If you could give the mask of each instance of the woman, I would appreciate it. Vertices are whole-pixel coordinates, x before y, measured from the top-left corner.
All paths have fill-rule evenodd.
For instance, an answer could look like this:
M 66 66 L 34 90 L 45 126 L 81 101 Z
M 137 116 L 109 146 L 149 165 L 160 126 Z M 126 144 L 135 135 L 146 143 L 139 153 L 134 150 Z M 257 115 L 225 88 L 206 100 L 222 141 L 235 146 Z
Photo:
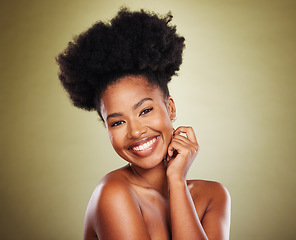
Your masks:
M 121 9 L 115 18 L 109 23 L 98 22 L 68 45 L 67 49 L 57 57 L 57 61 L 60 67 L 60 79 L 75 106 L 88 110 L 97 110 L 106 127 L 113 147 L 119 156 L 128 162 L 127 165 L 108 174 L 102 179 L 94 191 L 87 208 L 85 220 L 84 239 L 110 239 L 114 240 L 123 239 L 129 240 L 138 239 L 177 239 L 229 239 L 230 217 L 230 198 L 226 189 L 220 183 L 200 180 L 186 180 L 187 173 L 198 152 L 198 145 L 193 128 L 183 126 L 173 129 L 172 123 L 176 116 L 176 108 L 167 86 L 172 76 L 176 74 L 182 61 L 182 53 L 184 46 L 184 38 L 178 35 L 175 27 L 170 24 L 171 14 L 164 17 L 143 11 L 131 12 L 127 9 Z

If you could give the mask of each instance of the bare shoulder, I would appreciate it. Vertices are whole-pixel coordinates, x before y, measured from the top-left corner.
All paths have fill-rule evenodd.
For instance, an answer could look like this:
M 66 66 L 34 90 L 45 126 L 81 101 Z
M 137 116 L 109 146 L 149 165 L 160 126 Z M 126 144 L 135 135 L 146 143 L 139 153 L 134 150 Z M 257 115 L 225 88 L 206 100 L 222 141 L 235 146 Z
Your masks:
M 193 199 L 200 198 L 210 201 L 216 201 L 225 200 L 229 201 L 230 199 L 230 195 L 226 187 L 222 184 L 218 182 L 213 181 L 201 180 L 188 180 L 187 183 L 190 192 Z
M 106 207 L 108 207 L 108 205 L 112 205 L 118 201 L 123 200 L 123 198 L 129 198 L 133 196 L 131 190 L 130 186 L 125 178 L 124 171 L 119 169 L 109 173 L 103 178 L 98 184 L 94 190 L 90 199 L 87 209 L 86 214 L 86 218 L 92 219 Z
M 84 235 L 84 239 L 100 238 L 105 239 L 106 235 L 111 239 L 120 239 L 123 235 L 127 240 L 131 233 L 135 236 L 139 234 L 147 235 L 146 229 L 142 217 L 140 208 L 138 202 L 137 197 L 129 183 L 125 177 L 125 169 L 120 169 L 106 175 L 98 184 L 93 193 L 88 205 L 85 218 Z M 117 227 L 123 223 L 132 224 L 138 223 L 139 228 L 133 232 L 131 231 L 126 231 L 126 229 Z
M 204 229 L 208 235 L 209 239 L 229 239 L 230 224 L 231 210 L 231 200 L 230 195 L 228 191 L 225 186 L 220 183 L 212 181 L 198 180 L 189 180 L 187 182 L 188 188 L 190 192 L 196 209 L 199 217 Z
M 123 169 L 118 169 L 106 175 L 98 184 L 93 193 L 93 197 L 95 197 L 96 203 L 98 200 L 102 201 L 111 197 L 114 199 L 114 198 L 119 197 L 128 193 L 129 195 L 131 192 L 131 188 L 129 182 L 128 182 L 126 177 L 125 170 Z

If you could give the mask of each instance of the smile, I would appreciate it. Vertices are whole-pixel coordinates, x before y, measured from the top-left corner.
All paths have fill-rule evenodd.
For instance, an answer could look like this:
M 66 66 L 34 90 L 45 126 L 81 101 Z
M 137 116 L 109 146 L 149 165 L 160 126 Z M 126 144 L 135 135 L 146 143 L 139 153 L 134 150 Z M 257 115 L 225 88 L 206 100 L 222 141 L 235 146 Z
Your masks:
M 152 138 L 152 137 L 145 139 L 143 139 L 137 143 L 133 144 L 129 149 L 134 154 L 140 157 L 146 157 L 152 153 L 156 148 L 158 144 L 159 140 L 159 136 L 155 136 L 155 137 Z
M 153 144 L 154 142 L 155 144 L 156 138 L 157 137 L 154 138 L 151 140 L 141 145 L 137 146 L 133 148 L 131 148 L 135 151 L 144 151 L 150 148 Z

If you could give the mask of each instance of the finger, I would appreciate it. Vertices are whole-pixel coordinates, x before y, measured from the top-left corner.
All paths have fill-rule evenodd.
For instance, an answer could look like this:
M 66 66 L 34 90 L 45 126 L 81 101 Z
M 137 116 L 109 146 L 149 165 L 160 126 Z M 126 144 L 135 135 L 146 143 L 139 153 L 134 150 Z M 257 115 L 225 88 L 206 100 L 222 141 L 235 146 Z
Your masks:
M 195 136 L 195 134 L 192 128 L 190 127 L 180 127 L 175 131 L 174 136 L 174 137 L 182 139 L 189 144 L 193 144 L 194 147 L 197 151 L 199 147 L 199 146 Z M 184 135 L 179 133 L 184 133 L 182 132 L 186 132 L 186 137 L 184 137 Z M 188 134 L 188 138 L 187 136 Z
M 180 133 L 185 133 L 188 139 L 195 143 L 197 143 L 197 141 L 196 136 L 192 127 L 187 127 L 181 126 L 177 128 L 174 133 L 176 136 L 176 134 L 180 135 Z
M 180 139 L 178 139 L 174 138 L 169 146 L 168 150 L 168 154 L 170 158 L 172 158 L 174 153 L 181 154 L 181 155 L 185 154 L 186 155 L 191 154 L 195 154 L 198 150 L 198 148 L 192 144 L 189 144 Z
M 174 139 L 174 141 L 172 140 L 168 147 L 167 154 L 167 161 L 170 161 L 170 158 L 171 160 L 178 150 L 176 149 L 179 148 L 176 144 Z
M 186 144 L 193 147 L 197 150 L 198 148 L 198 144 L 193 142 L 187 138 L 181 135 L 174 135 L 173 139 L 177 139 L 183 142 L 184 142 L 185 146 Z
M 173 142 L 173 138 L 172 140 L 168 147 L 167 154 L 167 159 L 173 158 L 172 157 L 173 155 L 175 150 L 176 150 L 174 145 Z

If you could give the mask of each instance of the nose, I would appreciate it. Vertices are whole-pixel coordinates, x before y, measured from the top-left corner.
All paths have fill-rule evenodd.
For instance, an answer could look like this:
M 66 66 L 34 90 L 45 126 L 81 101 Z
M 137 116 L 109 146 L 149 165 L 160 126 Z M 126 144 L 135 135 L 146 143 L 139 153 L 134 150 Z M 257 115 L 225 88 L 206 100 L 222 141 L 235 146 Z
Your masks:
M 128 137 L 131 138 L 139 138 L 143 135 L 142 134 L 146 132 L 146 127 L 141 121 L 133 119 L 134 120 L 129 121 L 127 125 L 128 125 L 127 134 Z

